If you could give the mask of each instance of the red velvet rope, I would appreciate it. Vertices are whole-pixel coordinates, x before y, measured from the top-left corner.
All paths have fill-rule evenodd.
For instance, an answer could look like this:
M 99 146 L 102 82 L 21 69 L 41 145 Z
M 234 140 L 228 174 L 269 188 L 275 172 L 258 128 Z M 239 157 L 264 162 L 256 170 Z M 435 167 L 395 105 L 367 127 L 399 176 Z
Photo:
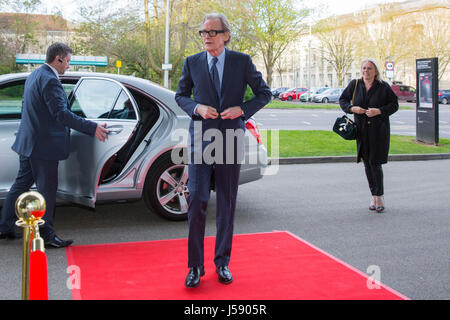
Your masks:
M 48 280 L 47 261 L 46 254 L 42 251 L 38 250 L 30 253 L 30 274 L 29 281 L 30 279 L 29 288 L 29 300 L 48 300 Z

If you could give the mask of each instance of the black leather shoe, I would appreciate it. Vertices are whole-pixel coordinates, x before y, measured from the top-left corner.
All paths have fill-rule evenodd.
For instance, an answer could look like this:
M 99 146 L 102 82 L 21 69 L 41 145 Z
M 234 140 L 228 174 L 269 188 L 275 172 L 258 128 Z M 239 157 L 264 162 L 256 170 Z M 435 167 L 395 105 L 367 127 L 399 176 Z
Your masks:
M 45 247 L 48 248 L 61 248 L 69 246 L 73 243 L 73 240 L 64 240 L 55 235 L 55 236 L 52 241 L 45 242 Z
M 200 285 L 200 279 L 205 273 L 204 267 L 203 265 L 201 266 L 197 266 L 190 268 L 190 270 L 186 278 L 185 282 L 185 286 L 188 288 L 194 288 Z
M 22 238 L 22 234 L 21 233 L 17 233 L 14 231 L 10 231 L 12 232 L 0 232 L 0 239 L 20 239 Z
M 216 267 L 216 272 L 218 275 L 218 281 L 224 284 L 230 284 L 233 280 L 232 274 L 227 266 L 219 266 L 221 267 Z

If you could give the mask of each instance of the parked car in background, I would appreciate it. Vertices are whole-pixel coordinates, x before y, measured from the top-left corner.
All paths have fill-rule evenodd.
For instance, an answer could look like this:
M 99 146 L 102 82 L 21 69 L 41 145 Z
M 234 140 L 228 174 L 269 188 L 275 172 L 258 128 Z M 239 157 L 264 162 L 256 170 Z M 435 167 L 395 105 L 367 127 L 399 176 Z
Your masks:
M 335 103 L 338 102 L 341 95 L 344 90 L 344 88 L 330 88 L 320 93 L 315 95 L 312 97 L 312 101 L 318 103 L 327 103 L 331 102 Z
M 102 73 L 76 72 L 66 72 L 60 79 L 69 99 L 69 105 L 72 111 L 80 116 L 101 124 L 105 123 L 110 131 L 107 140 L 103 143 L 87 135 L 71 130 L 71 148 L 69 158 L 59 162 L 57 199 L 91 207 L 101 202 L 110 202 L 142 199 L 149 210 L 169 220 L 183 220 L 187 218 L 188 170 L 186 163 L 188 134 L 190 118 L 175 102 L 175 93 L 146 80 L 136 77 Z M 2 204 L 17 174 L 19 166 L 19 156 L 11 149 L 20 121 L 24 86 L 28 73 L 0 75 L 0 168 L 0 204 Z M 255 121 L 251 118 L 246 122 L 245 143 L 245 160 L 241 167 L 239 184 L 261 179 L 263 175 L 262 170 L 267 164 L 267 150 L 263 144 Z
M 321 87 L 319 88 L 312 88 L 307 92 L 303 93 L 300 97 L 300 101 L 303 102 L 311 102 L 314 95 L 319 94 L 328 89 L 330 88 L 328 87 Z
M 299 100 L 300 96 L 304 93 L 308 91 L 308 89 L 306 88 L 292 88 L 280 94 L 280 100 L 286 101 L 286 100 L 290 101 L 295 100 Z
M 279 98 L 279 95 L 289 89 L 291 88 L 287 87 L 280 87 L 278 88 L 277 88 L 271 91 L 272 92 L 272 96 L 274 99 Z
M 448 104 L 450 100 L 450 90 L 439 90 L 438 96 L 438 100 L 440 104 Z
M 399 84 L 394 84 L 390 86 L 394 92 L 397 96 L 399 101 L 400 100 L 401 100 L 409 102 L 414 102 L 416 101 L 416 97 L 415 92 L 416 92 L 415 88 L 407 85 Z

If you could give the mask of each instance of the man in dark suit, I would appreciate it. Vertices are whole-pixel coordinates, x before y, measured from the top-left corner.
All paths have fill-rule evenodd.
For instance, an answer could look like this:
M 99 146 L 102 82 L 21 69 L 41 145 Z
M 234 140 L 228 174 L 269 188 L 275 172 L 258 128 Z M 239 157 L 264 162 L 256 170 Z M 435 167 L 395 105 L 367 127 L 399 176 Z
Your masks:
M 0 219 L 0 238 L 15 238 L 19 236 L 14 232 L 15 214 L 15 202 L 19 195 L 28 191 L 35 182 L 38 192 L 44 196 L 46 203 L 45 224 L 40 227 L 40 233 L 47 247 L 61 248 L 70 245 L 74 240 L 63 240 L 55 234 L 53 223 L 58 179 L 58 166 L 59 160 L 68 159 L 70 147 L 70 128 L 95 137 L 102 141 L 107 139 L 108 130 L 102 126 L 77 116 L 68 109 L 68 99 L 57 74 L 63 74 L 68 69 L 72 54 L 72 49 L 63 43 L 54 43 L 48 48 L 46 56 L 46 63 L 29 75 L 25 83 L 21 121 L 12 149 L 19 154 L 20 165 L 18 174 L 4 202 Z
M 250 57 L 245 54 L 225 49 L 231 37 L 229 24 L 224 14 L 207 14 L 204 19 L 200 33 L 206 51 L 188 57 L 185 62 L 175 98 L 178 104 L 192 119 L 190 126 L 189 177 L 188 185 L 189 193 L 188 201 L 189 205 L 188 214 L 189 231 L 188 242 L 188 265 L 190 269 L 185 282 L 185 287 L 197 287 L 200 283 L 200 277 L 204 275 L 204 240 L 206 211 L 210 193 L 211 177 L 214 176 L 217 200 L 216 213 L 216 221 L 217 229 L 214 261 L 220 283 L 228 284 L 234 280 L 228 266 L 231 253 L 234 218 L 241 160 L 244 152 L 244 143 L 242 136 L 245 129 L 245 121 L 271 100 L 271 93 L 263 79 L 261 73 L 257 71 Z M 247 84 L 251 87 L 255 96 L 247 102 L 243 102 Z M 205 137 L 204 133 L 212 131 L 220 134 L 214 136 L 212 140 Z M 209 159 L 204 158 L 205 152 L 210 155 Z M 207 150 L 214 143 L 213 151 Z M 219 142 L 223 142 L 221 148 Z

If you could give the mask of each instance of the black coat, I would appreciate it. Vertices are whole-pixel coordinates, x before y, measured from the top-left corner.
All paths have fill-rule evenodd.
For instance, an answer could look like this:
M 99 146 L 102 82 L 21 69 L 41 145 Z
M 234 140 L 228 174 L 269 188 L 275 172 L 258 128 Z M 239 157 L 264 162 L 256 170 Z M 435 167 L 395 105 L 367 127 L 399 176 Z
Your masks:
M 382 164 L 387 163 L 389 150 L 390 138 L 390 129 L 389 116 L 398 111 L 398 99 L 388 83 L 375 80 L 368 93 L 366 89 L 363 79 L 359 79 L 354 98 L 353 105 L 351 100 L 355 88 L 356 80 L 352 80 L 342 94 L 339 100 L 340 105 L 343 111 L 347 113 L 352 113 L 349 109 L 353 106 L 358 106 L 366 109 L 370 108 L 380 108 L 381 114 L 371 118 L 368 117 L 364 114 L 354 114 L 355 120 L 357 127 L 357 162 L 360 162 L 362 158 L 369 161 L 372 164 Z

